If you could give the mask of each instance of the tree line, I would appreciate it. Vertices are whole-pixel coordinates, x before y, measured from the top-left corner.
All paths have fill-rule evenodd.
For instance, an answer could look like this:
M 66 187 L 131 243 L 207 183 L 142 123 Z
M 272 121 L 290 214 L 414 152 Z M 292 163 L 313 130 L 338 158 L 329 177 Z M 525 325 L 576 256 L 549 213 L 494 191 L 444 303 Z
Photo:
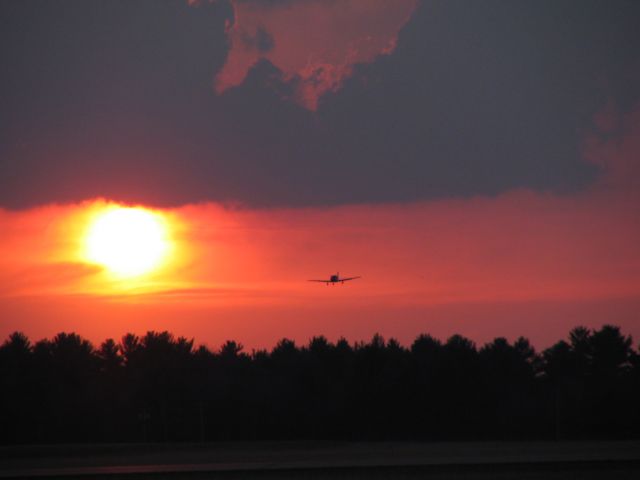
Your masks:
M 419 335 L 409 347 L 375 334 L 370 341 L 351 344 L 343 338 L 334 343 L 319 335 L 301 347 L 284 338 L 273 349 L 244 352 L 241 344 L 229 340 L 216 351 L 194 344 L 194 340 L 152 330 L 142 337 L 127 333 L 119 343 L 110 338 L 97 347 L 75 333 L 64 333 L 33 343 L 21 332 L 12 333 L 0 347 L 0 443 L 27 443 L 200 441 L 286 439 L 387 440 L 431 440 L 635 438 L 640 437 L 640 354 L 618 327 L 608 325 L 594 331 L 580 326 L 572 330 L 567 338 L 538 354 L 525 337 L 512 343 L 499 337 L 479 348 L 469 339 L 457 334 L 442 342 L 428 334 Z

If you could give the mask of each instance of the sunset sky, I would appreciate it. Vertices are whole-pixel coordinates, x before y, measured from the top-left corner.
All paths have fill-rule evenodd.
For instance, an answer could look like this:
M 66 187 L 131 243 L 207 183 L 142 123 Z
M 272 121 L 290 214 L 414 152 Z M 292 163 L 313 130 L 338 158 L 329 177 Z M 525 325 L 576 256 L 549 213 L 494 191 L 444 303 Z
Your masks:
M 36 339 L 71 330 L 93 340 L 165 329 L 216 348 L 227 338 L 242 342 L 247 349 L 269 347 L 285 336 L 303 344 L 313 335 L 366 341 L 376 332 L 408 344 L 421 332 L 444 338 L 459 332 L 481 344 L 497 336 L 527 336 L 540 349 L 565 336 L 576 324 L 595 328 L 610 322 L 640 341 L 640 4 L 634 0 L 463 1 L 375 0 L 112 0 L 0 1 L 0 341 L 17 329 Z M 363 278 L 335 287 L 306 281 L 338 273 Z

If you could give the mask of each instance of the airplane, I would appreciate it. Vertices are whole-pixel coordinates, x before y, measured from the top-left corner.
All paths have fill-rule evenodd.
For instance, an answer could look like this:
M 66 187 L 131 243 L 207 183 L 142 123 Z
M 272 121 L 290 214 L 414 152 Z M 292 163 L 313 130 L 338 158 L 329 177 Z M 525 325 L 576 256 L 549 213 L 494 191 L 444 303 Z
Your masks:
M 331 275 L 329 279 L 325 280 L 313 279 L 307 281 L 313 282 L 317 282 L 326 283 L 327 287 L 330 284 L 334 285 L 337 283 L 345 284 L 343 283 L 346 281 L 352 280 L 356 279 L 361 278 L 360 276 L 341 278 L 340 279 L 339 272 L 337 274 L 333 275 Z

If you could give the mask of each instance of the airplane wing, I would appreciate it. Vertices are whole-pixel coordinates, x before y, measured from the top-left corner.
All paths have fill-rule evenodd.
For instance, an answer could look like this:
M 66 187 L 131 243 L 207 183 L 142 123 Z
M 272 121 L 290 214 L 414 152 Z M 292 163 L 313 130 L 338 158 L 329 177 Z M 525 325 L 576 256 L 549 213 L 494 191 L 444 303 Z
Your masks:
M 327 280 L 311 279 L 313 280 L 309 280 L 307 281 L 314 282 L 320 282 L 324 283 L 331 282 L 331 280 Z
M 361 278 L 361 276 L 354 276 L 356 277 L 340 278 L 339 281 L 345 281 Z

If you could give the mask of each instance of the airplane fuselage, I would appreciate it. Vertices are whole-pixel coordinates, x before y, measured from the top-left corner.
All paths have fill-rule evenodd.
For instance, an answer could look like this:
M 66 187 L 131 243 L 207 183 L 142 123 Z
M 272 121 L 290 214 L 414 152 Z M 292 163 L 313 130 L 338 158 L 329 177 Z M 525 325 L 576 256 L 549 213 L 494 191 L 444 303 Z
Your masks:
M 327 285 L 331 284 L 332 285 L 338 284 L 338 283 L 342 284 L 346 281 L 353 280 L 357 278 L 361 278 L 359 276 L 353 277 L 345 277 L 341 278 L 339 274 L 340 273 L 337 273 L 332 275 L 327 279 L 313 279 L 308 281 L 315 282 L 319 282 L 324 283 Z

